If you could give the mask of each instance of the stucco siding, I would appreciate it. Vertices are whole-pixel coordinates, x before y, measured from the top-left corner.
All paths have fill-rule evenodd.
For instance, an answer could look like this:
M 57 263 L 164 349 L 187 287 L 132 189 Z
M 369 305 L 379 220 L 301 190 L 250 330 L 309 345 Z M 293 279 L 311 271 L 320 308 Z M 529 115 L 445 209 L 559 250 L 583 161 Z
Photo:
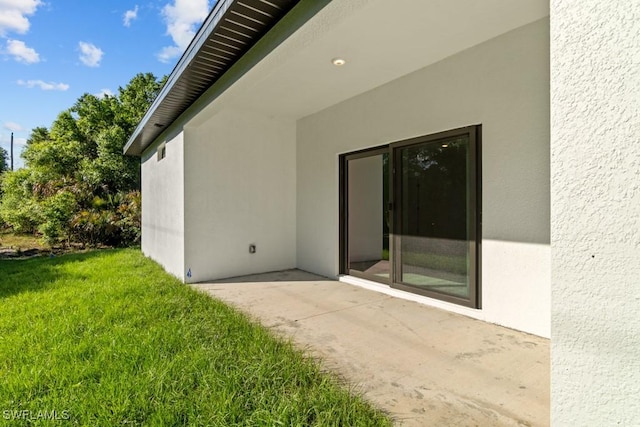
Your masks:
M 183 133 L 181 132 L 165 141 L 166 157 L 158 161 L 157 148 L 161 141 L 158 141 L 143 153 L 141 170 L 142 176 L 142 250 L 144 254 L 160 263 L 167 271 L 181 279 L 184 279 L 184 161 L 183 152 L 184 148 Z
M 638 425 L 640 421 L 640 177 L 640 2 L 631 2 L 586 0 L 579 2 L 551 1 L 551 192 L 552 300 L 552 425 L 563 426 Z
M 469 309 L 427 299 L 434 304 L 478 318 L 544 336 L 550 335 L 549 153 L 549 19 L 543 19 L 505 34 L 339 104 L 299 120 L 297 132 L 297 216 L 297 266 L 302 269 L 330 276 L 338 275 L 338 155 L 343 153 L 473 124 L 482 124 L 482 190 L 483 194 L 482 259 L 482 310 Z
M 295 121 L 228 107 L 207 119 L 199 126 L 188 127 L 186 131 L 185 164 L 186 271 L 192 274 L 186 281 L 191 282 L 292 268 L 296 265 L 296 234 L 295 201 L 296 197 L 295 146 Z M 249 253 L 249 244 L 256 244 L 256 254 Z

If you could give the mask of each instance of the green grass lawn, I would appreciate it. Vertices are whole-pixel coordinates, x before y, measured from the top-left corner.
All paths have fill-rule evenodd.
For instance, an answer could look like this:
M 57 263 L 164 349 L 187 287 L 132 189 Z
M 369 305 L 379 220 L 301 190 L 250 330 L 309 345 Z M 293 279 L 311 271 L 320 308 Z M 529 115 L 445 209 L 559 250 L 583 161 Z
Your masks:
M 154 426 L 186 425 L 191 426 L 360 426 L 391 425 L 385 416 L 352 394 L 289 343 L 271 336 L 269 332 L 233 309 L 181 284 L 135 249 L 87 252 L 56 257 L 0 261 L 0 424 L 13 425 Z M 58 421 L 44 420 L 50 416 L 58 417 Z

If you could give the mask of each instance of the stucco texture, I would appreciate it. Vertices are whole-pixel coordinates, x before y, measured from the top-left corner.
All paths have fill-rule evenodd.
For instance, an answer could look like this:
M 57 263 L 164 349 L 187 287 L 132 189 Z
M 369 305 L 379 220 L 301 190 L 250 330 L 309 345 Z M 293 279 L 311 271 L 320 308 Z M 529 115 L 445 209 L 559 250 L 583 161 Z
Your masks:
M 191 273 L 186 282 L 191 282 L 237 276 L 242 274 L 281 270 L 295 267 L 295 187 L 295 121 L 232 108 L 226 108 L 200 126 L 187 127 L 185 150 L 185 213 L 185 269 Z M 256 253 L 249 253 L 249 245 L 256 245 Z
M 157 149 L 162 141 L 157 141 L 143 154 L 141 167 L 142 181 L 142 238 L 141 244 L 144 254 L 163 265 L 166 270 L 180 279 L 184 280 L 184 157 L 184 135 L 182 131 L 178 131 L 164 139 L 166 158 L 158 159 Z
M 581 426 L 640 425 L 640 106 L 640 1 L 551 1 L 551 227 L 552 267 L 552 424 L 559 426 Z

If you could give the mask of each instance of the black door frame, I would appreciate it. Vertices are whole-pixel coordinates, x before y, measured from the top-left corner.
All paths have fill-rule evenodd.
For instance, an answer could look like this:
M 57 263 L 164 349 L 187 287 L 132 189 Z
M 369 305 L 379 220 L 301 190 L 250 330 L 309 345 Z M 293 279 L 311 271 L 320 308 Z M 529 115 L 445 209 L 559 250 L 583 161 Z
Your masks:
M 385 146 L 372 148 L 341 155 L 339 159 L 340 165 L 340 198 L 339 202 L 340 216 L 340 273 L 349 275 L 381 283 L 388 285 L 392 285 L 392 273 L 391 271 L 388 279 L 378 276 L 369 275 L 358 271 L 349 269 L 348 226 L 347 227 L 349 217 L 348 206 L 348 161 L 385 154 L 389 154 L 389 163 L 391 167 L 390 146 L 386 144 Z M 393 219 L 389 225 L 389 260 L 390 270 L 392 267 L 392 254 Z M 390 192 L 389 197 L 392 201 L 392 190 L 390 181 L 389 190 Z
M 340 187 L 339 204 L 340 215 L 339 222 L 339 258 L 340 273 L 349 275 L 385 284 L 398 289 L 425 296 L 473 308 L 481 308 L 481 229 L 482 219 L 481 210 L 482 193 L 481 179 L 482 175 L 481 142 L 481 125 L 473 125 L 391 143 L 385 145 L 339 155 L 339 183 Z M 469 203 L 473 218 L 470 223 L 469 256 L 471 263 L 469 270 L 469 298 L 462 298 L 405 284 L 397 277 L 400 270 L 401 256 L 396 256 L 395 248 L 398 243 L 395 231 L 401 220 L 396 194 L 401 194 L 401 180 L 394 178 L 399 167 L 397 151 L 408 146 L 448 139 L 464 135 L 468 136 L 473 178 L 472 188 Z M 392 219 L 389 225 L 389 258 L 390 272 L 388 281 L 383 278 L 348 269 L 349 264 L 348 237 L 348 161 L 386 153 L 389 155 L 389 202 Z

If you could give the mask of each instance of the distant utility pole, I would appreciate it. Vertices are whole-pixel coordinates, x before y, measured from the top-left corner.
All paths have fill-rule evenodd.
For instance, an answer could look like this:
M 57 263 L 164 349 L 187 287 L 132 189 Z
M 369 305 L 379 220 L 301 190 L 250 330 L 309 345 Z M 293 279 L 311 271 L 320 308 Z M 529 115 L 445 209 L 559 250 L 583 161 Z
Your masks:
M 11 134 L 11 140 L 10 149 L 11 165 L 11 169 L 13 172 L 14 168 L 14 136 L 12 131 Z

